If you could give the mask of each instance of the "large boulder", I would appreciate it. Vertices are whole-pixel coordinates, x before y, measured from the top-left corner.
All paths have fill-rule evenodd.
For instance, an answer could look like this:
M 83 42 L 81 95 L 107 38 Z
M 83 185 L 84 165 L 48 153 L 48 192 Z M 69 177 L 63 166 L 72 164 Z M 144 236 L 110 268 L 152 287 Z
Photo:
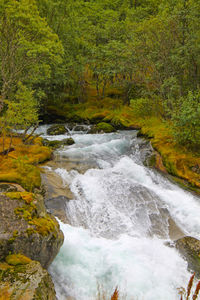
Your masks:
M 41 263 L 42 267 L 47 268 L 51 263 L 59 251 L 64 239 L 63 234 L 59 227 L 58 223 L 54 217 L 46 213 L 43 201 L 43 197 L 41 195 L 33 196 L 29 193 L 11 192 L 5 195 L 1 194 L 0 199 L 0 257 L 2 261 L 9 253 L 20 253 L 28 257 Z M 32 201 L 31 197 L 35 199 Z M 23 195 L 22 199 L 20 195 Z
M 53 125 L 47 129 L 47 134 L 50 135 L 61 135 L 67 133 L 67 130 L 65 126 L 61 124 L 56 124 L 58 125 Z
M 22 255 L 17 254 L 15 255 L 10 255 L 6 258 L 6 262 L 0 262 L 0 299 L 10 300 L 8 299 L 17 300 L 21 299 L 32 300 L 36 299 L 49 300 L 57 300 L 56 296 L 53 283 L 50 276 L 47 271 L 42 268 L 39 262 L 33 261 L 26 257 Z
M 100 122 L 102 123 L 98 123 L 97 125 L 92 126 L 92 127 L 89 132 L 89 133 L 93 134 L 98 133 L 107 133 L 116 132 L 116 129 L 110 124 L 104 122 Z
M 196 274 L 200 279 L 200 240 L 197 239 L 189 236 L 185 236 L 187 237 L 184 237 L 175 241 L 175 245 L 176 247 L 184 258 L 187 260 L 188 264 L 188 268 L 192 271 L 196 272 Z

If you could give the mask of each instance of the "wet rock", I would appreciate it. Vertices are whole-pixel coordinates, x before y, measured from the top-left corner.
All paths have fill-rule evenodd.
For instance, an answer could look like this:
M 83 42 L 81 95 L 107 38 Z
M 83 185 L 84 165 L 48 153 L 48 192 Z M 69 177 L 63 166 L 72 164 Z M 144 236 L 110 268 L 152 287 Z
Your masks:
M 156 158 L 155 157 L 155 153 L 149 141 L 142 139 L 138 139 L 138 145 L 140 154 L 140 158 L 144 165 L 150 167 L 151 167 L 155 166 L 155 162 Z
M 13 198 L 11 199 L 4 195 L 0 195 L 0 258 L 3 259 L 10 253 L 20 253 L 28 257 L 41 263 L 42 267 L 47 268 L 51 263 L 57 254 L 62 244 L 64 239 L 63 235 L 55 218 L 47 213 L 44 205 L 42 197 L 37 199 L 32 203 L 28 204 L 23 200 Z
M 27 263 L 19 263 L 16 265 L 5 263 L 0 263 L 0 299 L 9 299 L 16 300 L 21 299 L 32 300 L 36 299 L 49 300 L 57 300 L 56 296 L 53 283 L 50 276 L 47 271 L 42 268 L 39 262 L 29 260 L 31 261 Z
M 47 129 L 47 134 L 50 135 L 61 135 L 66 133 L 67 131 L 67 130 L 64 125 L 60 124 L 55 124 L 57 125 L 53 125 Z
M 44 139 L 43 141 L 43 145 L 46 146 L 50 147 L 54 149 L 56 149 L 62 146 L 71 145 L 73 145 L 75 143 L 73 139 L 71 138 L 68 138 L 64 139 L 60 141 L 61 140 L 57 140 L 49 141 L 48 139 Z
M 55 216 L 59 218 L 62 222 L 67 223 L 68 223 L 68 220 L 66 216 L 66 204 L 70 199 L 64 196 L 60 196 L 56 197 L 48 199 L 45 200 L 45 204 L 48 211 Z
M 61 141 L 61 145 L 72 145 L 76 142 L 72 139 L 74 138 L 69 138 L 65 139 Z
M 85 125 L 76 125 L 75 127 L 74 125 L 73 131 L 80 131 L 87 132 L 88 131 L 88 127 Z
M 107 133 L 116 132 L 116 129 L 111 125 L 107 123 L 103 122 L 100 122 L 102 123 L 98 123 L 97 125 L 92 126 L 92 128 L 90 129 L 88 133 L 94 134 L 97 133 Z
M 196 274 L 200 279 L 200 240 L 194 238 L 189 236 L 186 236 L 186 237 L 179 239 L 176 242 L 175 240 L 175 245 L 176 247 L 184 258 L 187 260 L 188 264 L 188 268 L 192 271 L 196 272 Z

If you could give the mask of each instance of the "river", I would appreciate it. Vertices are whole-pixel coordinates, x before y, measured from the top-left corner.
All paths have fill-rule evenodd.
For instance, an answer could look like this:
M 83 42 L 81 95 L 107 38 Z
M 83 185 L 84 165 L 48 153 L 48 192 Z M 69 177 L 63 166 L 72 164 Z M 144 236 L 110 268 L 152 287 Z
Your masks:
M 108 300 L 117 285 L 120 292 L 121 299 L 146 300 L 171 300 L 180 299 L 177 288 L 186 287 L 191 274 L 187 270 L 187 263 L 173 246 L 173 240 L 177 231 L 179 235 L 188 235 L 198 238 L 200 237 L 200 205 L 199 198 L 175 185 L 156 171 L 143 166 L 140 148 L 142 140 L 137 137 L 137 131 L 120 131 L 116 133 L 104 134 L 87 134 L 87 125 L 80 132 L 70 131 L 75 143 L 71 146 L 66 146 L 55 151 L 55 165 L 45 168 L 47 172 L 53 172 L 62 179 L 63 188 L 70 188 L 73 197 L 66 203 L 66 213 L 69 225 L 59 221 L 65 237 L 64 244 L 49 270 L 55 284 L 58 300 L 66 300 L 69 296 L 79 300 L 89 300 L 98 299 L 98 293 L 104 293 Z M 39 131 L 45 137 L 51 140 L 62 140 L 69 135 L 55 136 L 46 136 L 47 126 L 40 126 Z M 71 164 L 71 168 L 66 167 Z

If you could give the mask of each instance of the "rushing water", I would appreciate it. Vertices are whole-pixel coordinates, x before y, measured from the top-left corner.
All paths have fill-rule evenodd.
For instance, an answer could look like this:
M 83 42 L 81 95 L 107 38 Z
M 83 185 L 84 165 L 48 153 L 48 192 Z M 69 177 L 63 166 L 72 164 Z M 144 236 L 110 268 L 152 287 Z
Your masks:
M 117 133 L 91 135 L 84 132 L 71 132 L 71 133 L 75 141 L 75 145 L 62 148 L 55 152 L 60 161 L 73 162 L 77 167 L 73 170 L 68 170 L 61 166 L 53 170 L 62 178 L 64 186 L 69 185 L 75 199 L 68 201 L 66 213 L 70 224 L 59 223 L 65 236 L 65 240 L 60 252 L 50 268 L 51 273 L 55 283 L 58 300 L 65 300 L 69 295 L 78 300 L 88 300 L 97 299 L 98 290 L 103 290 L 110 296 L 117 285 L 122 296 L 126 299 L 151 300 L 171 300 L 179 299 L 177 287 L 186 287 L 190 275 L 187 269 L 187 264 L 172 245 L 169 223 L 172 219 L 185 234 L 200 238 L 200 203 L 198 198 L 176 186 L 156 172 L 145 167 L 142 163 L 139 148 L 140 140 L 136 138 L 136 131 L 121 131 Z M 41 127 L 40 130 L 46 138 L 63 140 L 67 135 L 52 137 L 46 136 L 46 127 Z M 83 175 L 79 169 L 80 164 L 85 164 L 87 168 Z

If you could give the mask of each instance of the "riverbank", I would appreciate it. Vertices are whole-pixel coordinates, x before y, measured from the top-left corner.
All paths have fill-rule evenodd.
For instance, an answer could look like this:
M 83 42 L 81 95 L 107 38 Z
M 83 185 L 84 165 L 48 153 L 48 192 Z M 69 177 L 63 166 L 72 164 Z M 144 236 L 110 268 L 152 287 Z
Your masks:
M 19 136 L 15 136 L 12 142 L 13 151 L 5 155 L 0 155 L 0 217 L 1 221 L 0 226 L 0 299 L 19 299 L 19 297 L 26 297 L 26 299 L 32 299 L 37 296 L 43 299 L 56 299 L 54 288 L 51 278 L 46 270 L 57 254 L 63 242 L 63 235 L 55 218 L 47 213 L 44 203 L 43 194 L 44 192 L 41 187 L 41 169 L 39 164 L 51 158 L 51 150 L 43 146 L 41 138 L 36 138 L 29 144 L 24 144 Z M 5 146 L 10 143 L 9 138 L 6 141 Z

